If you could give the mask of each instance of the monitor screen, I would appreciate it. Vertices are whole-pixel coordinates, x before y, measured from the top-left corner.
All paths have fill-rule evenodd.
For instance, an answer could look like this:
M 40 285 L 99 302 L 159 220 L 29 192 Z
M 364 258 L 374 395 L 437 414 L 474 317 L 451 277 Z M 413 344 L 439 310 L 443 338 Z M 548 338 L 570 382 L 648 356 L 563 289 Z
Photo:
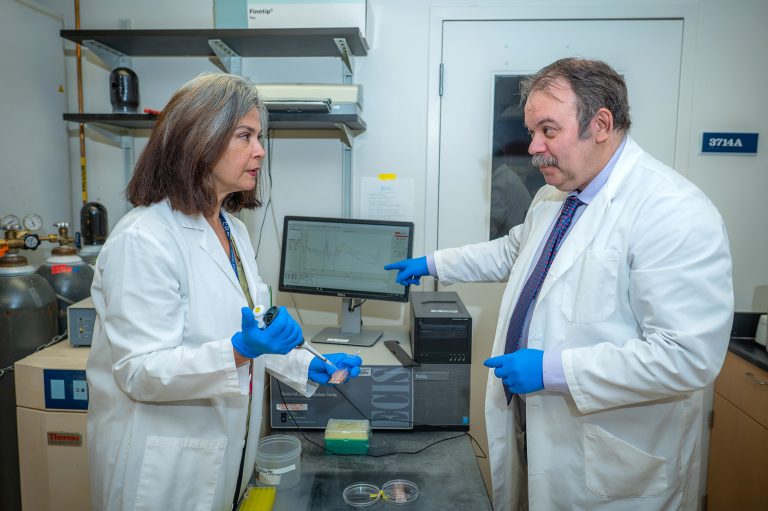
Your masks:
M 395 280 L 396 272 L 382 269 L 386 264 L 411 257 L 413 240 L 413 223 L 409 222 L 312 217 L 286 216 L 284 220 L 279 287 L 280 291 L 289 292 L 328 295 L 349 298 L 408 301 L 408 287 L 398 284 Z

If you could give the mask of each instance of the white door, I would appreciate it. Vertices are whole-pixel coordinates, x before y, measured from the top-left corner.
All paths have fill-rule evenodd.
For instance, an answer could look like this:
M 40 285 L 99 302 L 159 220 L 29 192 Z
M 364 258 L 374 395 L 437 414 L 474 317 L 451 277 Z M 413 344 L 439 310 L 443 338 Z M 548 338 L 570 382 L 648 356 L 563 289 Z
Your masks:
M 529 167 L 521 110 L 515 103 L 517 78 L 529 74 L 562 57 L 577 56 L 604 60 L 624 76 L 629 89 L 632 123 L 631 134 L 638 143 L 660 160 L 671 165 L 674 160 L 683 21 L 678 19 L 656 20 L 444 21 L 442 54 L 443 76 L 440 110 L 440 149 L 437 247 L 446 248 L 488 240 L 491 233 L 492 176 L 501 166 L 518 169 L 516 178 L 534 190 L 543 183 L 537 170 Z M 473 434 L 486 446 L 483 410 L 487 372 L 482 364 L 491 349 L 503 284 L 453 285 L 439 289 L 458 291 L 473 317 L 473 345 L 471 421 Z M 495 200 L 504 189 L 497 180 Z M 488 464 L 480 464 L 486 477 Z

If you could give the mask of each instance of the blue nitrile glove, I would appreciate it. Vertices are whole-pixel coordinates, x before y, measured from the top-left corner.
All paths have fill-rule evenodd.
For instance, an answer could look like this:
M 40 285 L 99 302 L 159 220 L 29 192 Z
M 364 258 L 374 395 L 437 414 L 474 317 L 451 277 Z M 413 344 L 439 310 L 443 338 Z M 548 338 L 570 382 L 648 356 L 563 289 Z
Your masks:
M 280 311 L 272 322 L 263 329 L 259 328 L 253 313 L 248 307 L 243 307 L 241 311 L 242 317 L 241 324 L 242 330 L 232 336 L 232 343 L 235 349 L 243 356 L 249 358 L 255 358 L 265 353 L 286 354 L 303 341 L 301 328 L 284 307 L 280 307 Z
M 348 379 L 357 377 L 360 373 L 360 367 L 362 360 L 358 355 L 350 355 L 343 353 L 336 353 L 334 354 L 325 354 L 326 358 L 338 369 L 349 369 L 349 374 Z M 335 369 L 317 357 L 314 357 L 310 363 L 308 374 L 309 379 L 319 384 L 327 385 L 329 380 Z
M 495 376 L 502 379 L 503 383 L 514 394 L 525 394 L 535 392 L 544 388 L 543 379 L 543 351 L 535 349 L 521 349 L 511 353 L 487 359 L 483 364 L 490 368 L 495 368 Z
M 395 280 L 400 284 L 404 286 L 412 284 L 419 285 L 421 276 L 429 275 L 429 273 L 426 256 L 418 258 L 406 259 L 383 266 L 385 270 L 399 270 Z

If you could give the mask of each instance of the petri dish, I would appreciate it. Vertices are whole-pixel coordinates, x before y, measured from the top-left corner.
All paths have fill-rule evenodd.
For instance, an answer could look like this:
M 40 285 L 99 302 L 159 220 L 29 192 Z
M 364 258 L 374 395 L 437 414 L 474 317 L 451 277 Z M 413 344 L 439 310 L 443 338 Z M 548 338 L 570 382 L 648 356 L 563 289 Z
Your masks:
M 396 479 L 384 483 L 381 488 L 382 498 L 384 501 L 392 504 L 408 504 L 416 500 L 419 494 L 418 486 L 414 482 L 402 479 Z
M 379 488 L 373 484 L 365 482 L 356 482 L 347 486 L 343 491 L 343 498 L 346 503 L 354 507 L 367 507 L 376 503 L 379 499 Z

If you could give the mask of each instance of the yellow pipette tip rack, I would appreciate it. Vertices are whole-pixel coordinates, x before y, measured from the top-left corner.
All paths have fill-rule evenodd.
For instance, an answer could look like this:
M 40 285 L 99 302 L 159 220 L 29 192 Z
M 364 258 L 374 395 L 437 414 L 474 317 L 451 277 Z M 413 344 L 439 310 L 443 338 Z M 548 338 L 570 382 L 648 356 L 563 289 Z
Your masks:
M 328 420 L 324 436 L 324 445 L 327 451 L 334 454 L 367 454 L 369 445 L 370 429 L 370 422 L 367 420 L 333 419 Z
M 276 496 L 276 487 L 249 487 L 241 504 L 238 509 L 238 511 L 272 511 Z

